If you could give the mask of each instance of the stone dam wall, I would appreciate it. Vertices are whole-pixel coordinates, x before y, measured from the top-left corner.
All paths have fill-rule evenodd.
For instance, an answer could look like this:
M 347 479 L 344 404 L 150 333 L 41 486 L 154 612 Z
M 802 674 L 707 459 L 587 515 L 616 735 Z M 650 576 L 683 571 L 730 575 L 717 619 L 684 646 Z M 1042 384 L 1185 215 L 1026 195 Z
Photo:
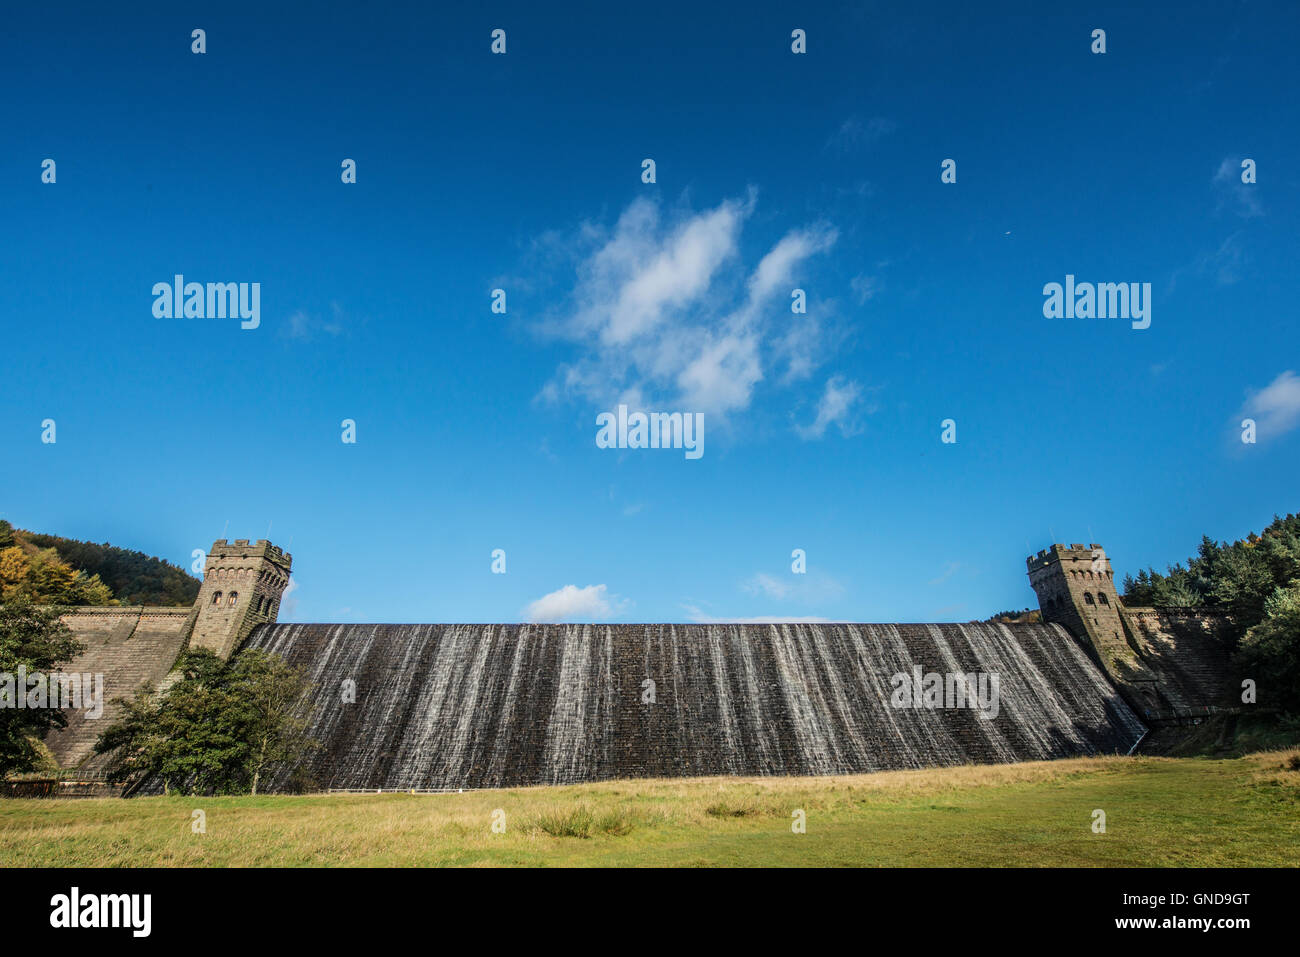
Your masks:
M 126 606 L 75 607 L 61 618 L 84 647 L 83 651 L 60 671 L 103 676 L 103 714 L 97 719 L 88 719 L 84 711 L 65 710 L 68 726 L 48 732 L 44 741 L 61 767 L 92 770 L 104 760 L 93 755 L 93 747 L 100 733 L 119 718 L 120 710 L 112 701 L 117 698 L 131 698 L 147 681 L 159 686 L 167 676 L 187 642 L 196 612 L 193 608 Z
M 1233 688 L 1225 680 L 1230 674 L 1231 645 L 1226 637 L 1229 621 L 1226 616 L 1201 608 L 1158 608 L 1124 606 L 1120 610 L 1132 646 L 1155 677 L 1161 698 L 1161 711 L 1188 712 L 1211 707 L 1240 705 Z
M 374 625 L 276 624 L 254 629 L 247 645 L 280 654 L 304 671 L 313 688 L 307 707 L 311 734 L 324 746 L 309 757 L 307 769 L 322 788 L 472 788 L 553 784 L 616 778 L 722 775 L 809 775 L 1033 760 L 1130 751 L 1147 730 L 1082 646 L 1060 625 L 950 624 L 601 625 Z M 892 676 L 919 667 L 924 672 L 997 674 L 999 713 L 990 720 L 971 708 L 894 708 Z M 270 790 L 285 788 L 283 774 Z

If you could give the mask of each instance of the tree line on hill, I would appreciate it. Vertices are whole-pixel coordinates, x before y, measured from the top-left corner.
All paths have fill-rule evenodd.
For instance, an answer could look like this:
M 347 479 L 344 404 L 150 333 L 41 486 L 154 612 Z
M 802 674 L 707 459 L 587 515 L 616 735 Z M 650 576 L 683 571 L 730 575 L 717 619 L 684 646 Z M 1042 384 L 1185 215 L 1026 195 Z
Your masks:
M 142 552 L 15 529 L 9 522 L 0 519 L 0 601 L 25 597 L 36 603 L 63 606 L 120 605 L 188 606 L 196 600 L 200 581 L 178 567 Z

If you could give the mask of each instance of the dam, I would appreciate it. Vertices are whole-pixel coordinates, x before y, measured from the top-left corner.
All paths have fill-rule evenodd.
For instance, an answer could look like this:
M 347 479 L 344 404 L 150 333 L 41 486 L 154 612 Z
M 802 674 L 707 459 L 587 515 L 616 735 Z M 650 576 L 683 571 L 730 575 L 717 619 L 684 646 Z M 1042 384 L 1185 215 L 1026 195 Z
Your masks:
M 1060 626 L 985 624 L 798 624 L 762 625 L 264 625 L 252 634 L 248 646 L 281 655 L 310 681 L 309 732 L 323 747 L 309 756 L 304 771 L 322 788 L 489 788 L 629 778 L 723 775 L 819 775 L 980 763 L 1000 763 L 1130 751 L 1146 729 L 1087 653 Z M 998 675 L 999 707 L 989 717 L 974 708 L 903 708 L 893 703 L 894 676 L 916 667 L 931 672 Z
M 1195 720 L 1224 704 L 1228 656 L 1222 617 L 1204 609 L 1127 608 L 1116 592 L 1108 559 L 1098 545 L 1053 545 L 1026 559 L 1029 582 L 1039 600 L 1042 623 L 446 624 L 282 624 L 276 620 L 292 567 L 292 556 L 266 541 L 219 540 L 212 546 L 193 608 L 94 607 L 69 610 L 63 620 L 85 646 L 67 670 L 105 676 L 109 699 L 98 722 L 71 713 L 67 727 L 49 732 L 44 741 L 60 767 L 94 780 L 110 757 L 92 753 L 97 734 L 121 715 L 118 703 L 146 684 L 163 685 L 182 651 L 204 647 L 225 660 L 247 647 L 273 652 L 301 671 L 310 689 L 299 709 L 317 743 L 302 766 L 273 774 L 269 791 L 303 786 L 343 789 L 453 789 L 565 784 L 619 778 L 725 775 L 822 775 L 1131 752 L 1160 723 Z M 921 674 L 962 678 L 957 687 L 997 691 L 991 707 L 947 700 L 899 702 L 898 681 Z

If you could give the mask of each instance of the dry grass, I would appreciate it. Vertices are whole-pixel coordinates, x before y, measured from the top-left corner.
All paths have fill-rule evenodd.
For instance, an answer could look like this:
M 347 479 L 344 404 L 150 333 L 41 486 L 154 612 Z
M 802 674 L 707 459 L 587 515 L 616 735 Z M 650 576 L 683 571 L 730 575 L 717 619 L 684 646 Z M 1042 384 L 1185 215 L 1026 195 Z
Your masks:
M 215 866 L 615 865 L 893 865 L 1128 866 L 1145 865 L 1296 866 L 1300 864 L 1300 751 L 1278 751 L 1229 760 L 1115 757 L 814 778 L 727 778 L 623 780 L 577 786 L 427 795 L 360 795 L 236 798 L 144 798 L 128 800 L 0 800 L 0 865 Z M 806 814 L 807 834 L 793 834 L 790 823 L 796 809 Z M 1090 829 L 1096 808 L 1107 812 L 1107 834 Z M 191 832 L 192 811 L 206 814 L 206 833 Z

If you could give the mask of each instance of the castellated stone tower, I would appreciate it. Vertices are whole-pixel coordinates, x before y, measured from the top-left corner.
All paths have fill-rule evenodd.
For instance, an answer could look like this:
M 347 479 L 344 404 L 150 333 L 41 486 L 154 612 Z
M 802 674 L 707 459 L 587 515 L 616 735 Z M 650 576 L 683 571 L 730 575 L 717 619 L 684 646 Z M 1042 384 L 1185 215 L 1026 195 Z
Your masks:
M 281 598 L 290 578 L 292 556 L 264 539 L 251 544 L 245 538 L 229 543 L 222 539 L 215 541 L 207 556 L 204 578 L 197 601 L 197 615 L 190 640 L 190 648 L 207 648 L 227 660 L 258 624 L 275 622 Z
M 1112 568 L 1104 550 L 1098 544 L 1054 544 L 1027 559 L 1029 581 L 1037 596 L 1044 622 L 1061 624 L 1078 639 L 1091 645 L 1101 664 L 1122 689 L 1138 694 L 1143 708 L 1157 703 L 1156 679 L 1127 640 L 1122 606 L 1114 585 Z

